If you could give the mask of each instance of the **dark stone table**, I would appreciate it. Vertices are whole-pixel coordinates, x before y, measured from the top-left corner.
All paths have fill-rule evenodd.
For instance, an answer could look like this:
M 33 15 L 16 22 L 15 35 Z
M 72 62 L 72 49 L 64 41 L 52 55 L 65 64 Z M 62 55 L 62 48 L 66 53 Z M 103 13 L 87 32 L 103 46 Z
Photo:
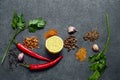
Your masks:
M 87 60 L 84 62 L 79 62 L 79 61 L 75 59 L 75 54 L 77 50 L 77 49 L 73 50 L 69 52 L 65 49 L 62 50 L 61 54 L 63 54 L 64 58 L 55 66 L 47 70 L 42 71 L 32 72 L 27 69 L 23 67 L 19 66 L 13 70 L 9 69 L 8 62 L 8 56 L 6 59 L 5 63 L 2 65 L 0 65 L 0 80 L 87 80 L 91 73 L 89 69 L 88 57 L 97 53 L 95 53 L 90 49 L 93 43 L 97 43 L 99 46 L 101 51 L 102 50 L 105 44 L 107 36 L 107 28 L 105 22 L 105 15 L 108 11 L 111 30 L 111 40 L 109 49 L 106 55 L 107 55 L 107 66 L 108 66 L 104 73 L 101 77 L 100 80 L 120 80 L 120 50 L 120 38 L 119 34 L 120 26 L 120 0 L 0 0 L 0 58 L 1 60 L 4 51 L 9 41 L 9 40 L 13 33 L 13 31 L 11 27 L 11 21 L 15 10 L 18 13 L 23 13 L 25 17 L 27 24 L 29 20 L 32 19 L 39 17 L 43 17 L 47 22 L 47 24 L 44 29 L 40 30 L 35 33 L 30 33 L 26 30 L 19 34 L 16 39 L 17 41 L 22 42 L 25 37 L 33 36 L 37 36 L 40 40 L 39 49 L 35 49 L 35 51 L 47 57 L 49 57 L 48 53 L 45 48 L 44 46 L 45 42 L 44 33 L 49 29 L 54 28 L 58 30 L 59 32 L 59 36 L 64 39 L 68 37 L 67 28 L 69 26 L 75 26 L 79 30 L 75 34 L 78 40 L 78 43 L 79 47 L 86 47 L 87 49 Z M 83 36 L 86 32 L 96 28 L 100 33 L 100 38 L 96 41 L 92 43 L 88 42 L 83 41 Z M 36 60 L 26 55 L 25 56 L 25 61 L 29 63 L 42 63 L 42 61 Z M 16 48 L 13 44 L 11 48 Z

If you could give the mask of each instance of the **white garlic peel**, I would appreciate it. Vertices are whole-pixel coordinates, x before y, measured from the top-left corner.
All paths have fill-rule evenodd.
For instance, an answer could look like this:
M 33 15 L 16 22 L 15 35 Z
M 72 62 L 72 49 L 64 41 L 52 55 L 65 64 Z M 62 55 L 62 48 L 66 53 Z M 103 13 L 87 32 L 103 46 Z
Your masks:
M 75 27 L 71 26 L 69 26 L 68 29 L 68 33 L 73 33 L 77 31 Z
M 93 44 L 92 49 L 94 50 L 92 51 L 98 52 L 99 50 L 99 48 L 97 44 Z
M 24 55 L 24 53 L 20 53 L 18 56 L 18 60 L 21 61 L 23 61 Z

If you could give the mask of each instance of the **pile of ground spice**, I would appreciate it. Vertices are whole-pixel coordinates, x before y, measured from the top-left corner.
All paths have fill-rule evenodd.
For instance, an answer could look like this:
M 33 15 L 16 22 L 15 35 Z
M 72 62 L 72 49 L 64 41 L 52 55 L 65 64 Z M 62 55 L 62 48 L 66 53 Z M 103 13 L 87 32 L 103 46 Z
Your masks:
M 37 48 L 39 48 L 39 41 L 37 37 L 33 36 L 32 37 L 28 37 L 23 40 L 23 45 L 28 48 L 32 49 Z
M 79 49 L 76 54 L 76 59 L 82 61 L 86 60 L 87 51 L 86 48 L 83 47 Z
M 99 34 L 100 34 L 97 30 L 93 30 L 91 31 L 90 31 L 86 33 L 85 34 L 83 38 L 85 41 L 88 41 L 92 42 L 98 39 L 99 38 Z
M 64 40 L 64 48 L 67 48 L 68 50 L 69 51 L 73 49 L 78 48 L 77 39 L 75 36 L 71 35 L 69 37 Z
M 57 36 L 58 35 L 58 31 L 55 29 L 49 29 L 45 34 L 44 36 L 46 39 L 52 36 Z

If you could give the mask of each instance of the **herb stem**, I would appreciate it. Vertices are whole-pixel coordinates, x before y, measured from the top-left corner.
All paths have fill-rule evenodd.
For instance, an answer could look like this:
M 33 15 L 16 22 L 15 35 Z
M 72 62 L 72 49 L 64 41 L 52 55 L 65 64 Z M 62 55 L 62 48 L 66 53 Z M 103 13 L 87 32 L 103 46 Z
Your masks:
M 105 54 L 107 52 L 110 42 L 110 26 L 108 16 L 108 14 L 106 14 L 106 24 L 107 28 L 108 32 L 107 30 L 108 34 L 107 41 L 104 48 L 102 52 L 103 53 Z
M 3 55 L 1 63 L 2 65 L 6 57 L 11 46 L 15 38 L 20 31 L 16 30 L 15 29 L 13 36 L 12 36 L 8 45 Z

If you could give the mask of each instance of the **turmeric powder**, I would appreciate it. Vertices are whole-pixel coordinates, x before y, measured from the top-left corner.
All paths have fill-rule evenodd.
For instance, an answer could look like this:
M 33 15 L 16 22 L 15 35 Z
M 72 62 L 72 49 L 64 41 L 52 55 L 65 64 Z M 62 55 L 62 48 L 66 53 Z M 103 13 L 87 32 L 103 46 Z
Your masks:
M 79 49 L 76 54 L 76 59 L 78 59 L 78 60 L 82 61 L 86 60 L 86 56 L 87 52 L 86 48 L 83 47 Z
M 46 35 L 44 35 L 46 39 L 50 37 L 58 35 L 58 31 L 55 29 L 50 29 L 44 34 Z

